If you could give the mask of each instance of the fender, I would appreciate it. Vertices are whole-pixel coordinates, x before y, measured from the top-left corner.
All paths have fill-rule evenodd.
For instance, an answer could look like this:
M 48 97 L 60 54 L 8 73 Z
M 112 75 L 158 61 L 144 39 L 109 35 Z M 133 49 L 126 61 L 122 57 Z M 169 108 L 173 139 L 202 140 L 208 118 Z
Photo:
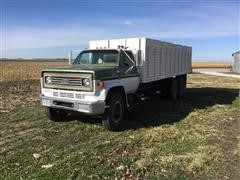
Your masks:
M 112 80 L 110 80 L 104 81 L 105 96 L 107 99 L 107 96 L 110 90 L 114 88 L 119 87 L 123 88 L 124 92 L 124 96 L 127 107 L 129 106 L 128 103 L 127 94 L 125 85 L 120 81 L 122 80 L 116 79 Z

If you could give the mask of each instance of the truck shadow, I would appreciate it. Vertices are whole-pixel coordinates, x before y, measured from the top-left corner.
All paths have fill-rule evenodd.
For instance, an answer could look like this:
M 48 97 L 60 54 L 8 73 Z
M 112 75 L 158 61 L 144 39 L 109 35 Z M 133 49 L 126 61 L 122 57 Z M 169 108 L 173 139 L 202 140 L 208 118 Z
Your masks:
M 164 124 L 172 124 L 180 121 L 184 119 L 190 113 L 194 111 L 194 110 L 203 109 L 213 106 L 217 104 L 223 105 L 230 104 L 235 100 L 238 95 L 238 89 L 218 88 L 212 88 L 206 87 L 208 88 L 191 88 L 187 89 L 186 94 L 178 100 L 172 101 L 168 101 L 164 100 L 158 95 L 145 98 L 138 106 L 131 110 L 127 111 L 127 117 L 122 130 L 136 130 L 136 129 L 156 126 L 160 126 Z M 87 123 L 101 124 L 101 118 L 95 118 L 87 117 L 81 118 L 78 116 L 73 119 L 77 119 Z
M 217 104 L 223 105 L 230 104 L 235 100 L 238 95 L 238 89 L 216 88 L 189 88 L 184 96 L 179 99 L 175 101 L 166 101 L 162 99 L 162 98 L 158 96 L 150 97 L 145 100 L 139 105 L 138 109 L 131 110 L 128 114 L 128 118 L 124 129 L 136 129 L 140 128 L 145 127 L 159 126 L 165 124 L 172 124 L 180 121 L 184 119 L 189 114 L 195 110 L 204 109 L 213 106 Z

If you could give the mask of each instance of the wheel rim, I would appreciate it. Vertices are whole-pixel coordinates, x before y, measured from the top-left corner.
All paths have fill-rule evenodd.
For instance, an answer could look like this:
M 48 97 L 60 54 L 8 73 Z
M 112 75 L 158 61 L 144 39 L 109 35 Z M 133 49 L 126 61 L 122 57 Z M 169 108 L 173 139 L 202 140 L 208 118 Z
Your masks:
M 117 123 L 121 120 L 122 114 L 122 106 L 120 102 L 118 101 L 116 102 L 115 102 L 114 106 L 113 115 L 113 119 L 115 123 Z

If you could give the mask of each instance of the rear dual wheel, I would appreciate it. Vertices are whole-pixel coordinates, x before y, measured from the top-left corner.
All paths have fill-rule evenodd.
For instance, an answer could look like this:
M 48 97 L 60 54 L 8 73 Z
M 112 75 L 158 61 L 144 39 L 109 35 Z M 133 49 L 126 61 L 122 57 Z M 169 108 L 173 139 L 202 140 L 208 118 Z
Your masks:
M 181 75 L 183 76 L 178 77 L 178 97 L 180 97 L 185 94 L 186 86 L 186 75 Z
M 184 75 L 176 78 L 166 79 L 162 85 L 161 92 L 162 96 L 166 99 L 170 100 L 174 100 L 181 96 L 185 93 L 186 85 L 186 76 Z
M 168 79 L 164 80 L 164 81 L 161 88 L 161 94 L 163 98 L 169 100 L 173 100 L 177 98 L 178 92 L 178 84 L 176 79 L 175 78 L 173 79 Z
M 169 98 L 170 100 L 174 100 L 177 99 L 178 95 L 178 83 L 177 78 L 176 80 L 175 78 L 171 80 L 170 87 L 170 91 Z

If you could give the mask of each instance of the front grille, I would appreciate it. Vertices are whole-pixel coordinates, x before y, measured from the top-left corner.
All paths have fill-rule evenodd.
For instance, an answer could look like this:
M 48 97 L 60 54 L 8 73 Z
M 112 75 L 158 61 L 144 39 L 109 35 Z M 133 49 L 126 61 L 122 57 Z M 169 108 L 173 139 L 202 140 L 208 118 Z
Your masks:
M 58 92 L 53 92 L 53 96 L 58 97 Z
M 66 92 L 61 92 L 53 91 L 53 96 L 56 97 L 71 98 L 83 99 L 84 97 L 84 95 L 82 94 L 75 94 L 74 96 L 74 93 Z
M 74 95 L 75 94 L 71 93 L 60 92 L 60 97 L 74 98 Z
M 93 74 L 91 73 L 66 73 L 44 72 L 44 87 L 47 88 L 70 90 L 91 91 L 93 90 Z M 83 86 L 82 82 L 84 78 L 88 78 L 90 81 L 90 85 L 88 86 Z M 73 98 L 73 96 L 69 94 L 53 94 L 53 96 L 56 96 Z M 50 77 L 51 80 L 48 84 L 46 78 Z
M 56 84 L 69 85 L 78 86 L 82 86 L 82 78 L 76 78 L 60 77 L 54 77 L 54 76 L 50 79 L 52 80 L 52 84 Z

